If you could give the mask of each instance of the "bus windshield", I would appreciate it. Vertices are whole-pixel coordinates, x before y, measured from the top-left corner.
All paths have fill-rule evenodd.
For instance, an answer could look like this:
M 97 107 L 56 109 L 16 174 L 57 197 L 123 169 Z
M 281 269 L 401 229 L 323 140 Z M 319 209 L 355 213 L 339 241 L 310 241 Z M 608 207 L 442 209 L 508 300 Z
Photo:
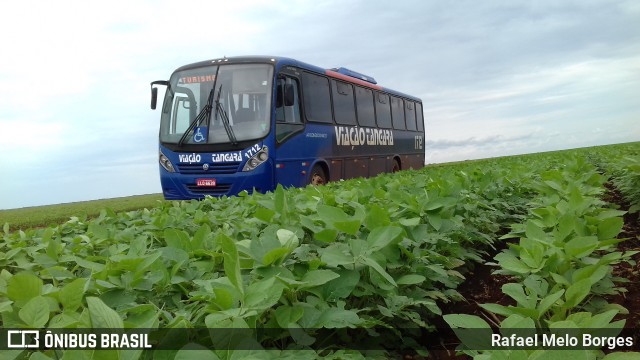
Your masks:
M 232 64 L 203 67 L 176 72 L 172 75 L 166 92 L 161 116 L 160 139 L 161 143 L 178 144 L 213 144 L 232 143 L 263 138 L 270 132 L 270 111 L 273 71 L 273 66 L 266 64 Z

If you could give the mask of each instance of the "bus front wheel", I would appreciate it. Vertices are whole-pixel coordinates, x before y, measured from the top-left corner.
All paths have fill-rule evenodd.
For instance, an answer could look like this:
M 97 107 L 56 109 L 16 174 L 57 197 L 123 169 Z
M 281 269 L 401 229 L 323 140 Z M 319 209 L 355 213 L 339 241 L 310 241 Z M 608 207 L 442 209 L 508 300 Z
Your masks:
M 327 177 L 325 172 L 323 168 L 318 164 L 316 164 L 312 169 L 310 179 L 310 184 L 316 186 L 320 185 L 324 185 L 327 181 Z

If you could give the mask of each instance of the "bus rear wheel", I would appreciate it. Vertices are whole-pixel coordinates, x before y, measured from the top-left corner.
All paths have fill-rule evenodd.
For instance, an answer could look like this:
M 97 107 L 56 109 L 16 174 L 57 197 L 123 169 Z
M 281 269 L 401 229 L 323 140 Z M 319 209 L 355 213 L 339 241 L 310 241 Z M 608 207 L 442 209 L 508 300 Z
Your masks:
M 393 160 L 392 173 L 393 173 L 397 172 L 401 170 L 399 161 L 396 159 Z
M 327 181 L 327 177 L 325 172 L 321 165 L 316 164 L 312 169 L 310 179 L 310 184 L 316 186 L 320 185 L 324 185 Z

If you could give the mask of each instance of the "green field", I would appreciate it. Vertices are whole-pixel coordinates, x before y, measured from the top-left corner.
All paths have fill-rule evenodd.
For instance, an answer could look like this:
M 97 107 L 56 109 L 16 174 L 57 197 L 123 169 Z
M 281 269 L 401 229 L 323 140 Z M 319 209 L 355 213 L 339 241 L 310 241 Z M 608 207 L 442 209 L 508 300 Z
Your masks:
M 152 208 L 158 206 L 159 202 L 164 201 L 162 194 L 147 194 L 124 197 L 77 202 L 20 208 L 16 209 L 0 210 L 0 226 L 9 222 L 11 231 L 39 227 L 62 223 L 74 216 L 83 219 L 97 216 L 102 209 L 108 208 L 116 212 L 135 210 L 145 208 Z M 474 163 L 478 166 L 494 163 L 501 159 L 524 160 L 544 156 L 551 156 L 555 154 L 560 154 L 576 150 L 562 150 L 549 152 L 488 159 L 470 160 L 448 163 L 430 164 L 426 168 L 448 167 Z M 597 146 L 597 149 L 615 149 L 622 145 Z M 579 149 L 586 152 L 592 148 Z
M 69 203 L 4 210 L 0 210 L 0 224 L 9 223 L 12 230 L 40 227 L 62 223 L 68 220 L 73 216 L 84 219 L 97 216 L 102 209 L 109 208 L 117 212 L 156 207 L 163 199 L 162 194 L 149 194 L 124 197 Z
M 153 194 L 130 211 L 100 210 L 105 204 L 74 210 L 65 205 L 20 210 L 38 228 L 4 226 L 0 250 L 0 311 L 3 328 L 51 328 L 78 329 L 107 328 L 182 329 L 181 336 L 167 336 L 158 340 L 170 350 L 101 351 L 81 350 L 8 351 L 4 357 L 11 359 L 102 358 L 117 359 L 250 358 L 262 359 L 303 358 L 345 359 L 419 357 L 428 355 L 435 343 L 441 343 L 444 327 L 509 332 L 518 327 L 547 333 L 553 329 L 640 328 L 640 295 L 631 284 L 638 283 L 639 234 L 634 232 L 640 203 L 640 143 L 618 145 L 428 166 L 424 168 L 300 189 L 277 189 L 272 193 L 188 201 L 163 201 Z M 494 349 L 460 335 L 459 341 L 470 346 L 465 355 L 479 359 L 496 358 L 542 359 L 552 357 L 625 359 L 618 350 L 639 351 L 638 347 L 608 349 L 575 348 L 557 353 L 549 349 Z M 477 283 L 486 284 L 498 298 L 476 303 L 468 291 Z M 479 278 L 477 268 L 490 266 L 496 277 Z M 42 215 L 55 210 L 57 217 L 43 220 Z M 227 329 L 212 332 L 197 329 Z

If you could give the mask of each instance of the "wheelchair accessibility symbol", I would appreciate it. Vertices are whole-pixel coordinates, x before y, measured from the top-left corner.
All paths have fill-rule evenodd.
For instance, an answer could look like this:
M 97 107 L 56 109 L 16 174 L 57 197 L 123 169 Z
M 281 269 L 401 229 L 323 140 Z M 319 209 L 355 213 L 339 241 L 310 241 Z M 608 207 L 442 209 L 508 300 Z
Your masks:
M 193 142 L 196 143 L 203 143 L 207 142 L 207 137 L 208 131 L 207 127 L 197 127 L 194 129 Z

